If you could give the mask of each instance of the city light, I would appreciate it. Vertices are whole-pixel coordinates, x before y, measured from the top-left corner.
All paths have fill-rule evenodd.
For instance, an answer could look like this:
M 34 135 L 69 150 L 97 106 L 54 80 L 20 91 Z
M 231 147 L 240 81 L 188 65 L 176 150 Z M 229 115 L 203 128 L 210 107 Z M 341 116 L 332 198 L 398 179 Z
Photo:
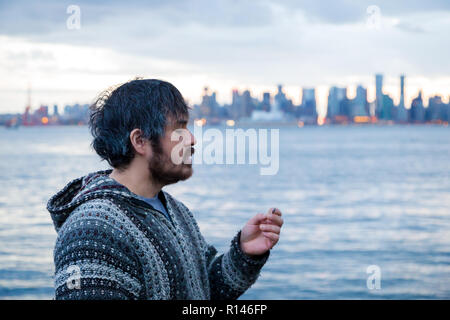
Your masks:
M 194 123 L 195 125 L 200 127 L 205 125 L 207 121 L 205 118 L 200 118 L 202 119 L 198 119 L 194 120 Z
M 260 124 L 283 125 L 290 125 L 300 127 L 311 125 L 339 125 L 360 124 L 364 125 L 377 124 L 383 125 L 400 124 L 421 124 L 444 125 L 448 124 L 450 117 L 450 102 L 443 97 L 437 95 L 428 98 L 427 107 L 421 90 L 411 102 L 409 108 L 406 107 L 404 98 L 406 75 L 400 75 L 399 82 L 400 102 L 394 105 L 394 99 L 383 90 L 383 74 L 375 74 L 374 83 L 376 95 L 373 101 L 368 100 L 368 89 L 361 85 L 357 86 L 355 94 L 349 93 L 349 87 L 329 87 L 326 115 L 319 115 L 316 96 L 318 91 L 313 87 L 299 88 L 301 93 L 301 102 L 297 105 L 286 94 L 282 85 L 277 85 L 278 93 L 264 92 L 262 99 L 254 97 L 249 89 L 242 91 L 233 88 L 231 104 L 222 105 L 217 102 L 215 93 L 205 86 L 201 103 L 192 105 L 189 115 L 195 126 L 216 125 L 222 125 L 230 127 Z M 31 90 L 28 90 L 28 103 L 23 113 L 9 114 L 0 114 L 0 125 L 13 128 L 22 126 L 57 125 L 87 125 L 89 118 L 89 104 L 65 105 L 61 114 L 57 105 L 53 105 L 53 113 L 48 105 L 42 105 L 33 111 L 31 107 Z
M 226 121 L 227 126 L 230 126 L 231 127 L 235 125 L 235 121 L 231 119 Z
M 366 116 L 355 116 L 353 119 L 354 122 L 357 123 L 369 123 L 370 121 L 370 117 Z

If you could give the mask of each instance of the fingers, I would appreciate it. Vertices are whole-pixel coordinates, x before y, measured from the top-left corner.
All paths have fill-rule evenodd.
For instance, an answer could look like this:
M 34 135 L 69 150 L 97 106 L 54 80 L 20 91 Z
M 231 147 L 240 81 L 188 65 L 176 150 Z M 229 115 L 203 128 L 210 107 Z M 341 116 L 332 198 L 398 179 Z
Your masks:
M 282 214 L 280 210 L 276 208 L 270 208 L 266 214 L 262 215 L 262 220 L 259 220 L 259 227 L 265 237 L 270 240 L 273 246 L 279 241 L 281 229 L 284 221 L 281 217 Z M 261 219 L 261 214 L 257 214 L 258 218 Z
M 281 226 L 283 222 L 281 218 L 280 216 L 274 214 L 270 214 L 269 218 L 266 218 L 262 224 L 260 224 L 260 231 L 261 229 L 263 235 L 271 241 L 274 246 L 278 241 L 280 236 Z M 274 223 L 276 224 L 269 224 L 274 220 L 280 220 L 282 221 L 278 221 Z
M 270 213 L 280 216 L 282 215 L 281 211 L 277 208 L 270 208 L 268 211 L 268 213 Z
M 270 232 L 278 234 L 280 233 L 281 229 L 280 227 L 276 225 L 266 224 L 262 224 L 261 223 L 260 228 L 263 232 Z
M 276 225 L 280 227 L 283 225 L 283 220 L 281 217 L 281 212 L 279 209 L 275 208 L 270 208 L 266 214 L 259 213 L 253 217 L 248 221 L 248 224 L 253 225 L 265 224 L 269 224 Z
M 281 227 L 282 226 L 284 222 L 282 218 L 281 217 L 281 213 L 278 209 L 272 208 L 271 207 L 265 217 L 264 223 L 273 224 L 277 225 Z
M 279 234 L 274 233 L 270 232 L 263 232 L 263 235 L 269 239 L 274 243 L 278 242 L 279 238 Z
M 264 221 L 264 220 L 266 217 L 267 216 L 261 213 L 258 213 L 258 214 L 251 218 L 248 222 L 248 224 L 253 225 L 257 225 Z

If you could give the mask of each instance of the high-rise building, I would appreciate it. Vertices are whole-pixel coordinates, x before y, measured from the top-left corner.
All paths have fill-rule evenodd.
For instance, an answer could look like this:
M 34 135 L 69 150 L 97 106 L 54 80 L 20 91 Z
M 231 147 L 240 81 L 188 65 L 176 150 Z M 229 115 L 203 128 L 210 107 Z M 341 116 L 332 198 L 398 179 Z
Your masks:
M 315 89 L 313 88 L 303 88 L 302 93 L 302 105 L 305 105 L 309 103 L 314 105 L 316 104 Z
M 32 124 L 31 114 L 31 110 L 30 106 L 26 106 L 25 111 L 22 116 L 22 124 L 24 125 L 28 125 Z
M 356 97 L 353 100 L 351 104 L 350 116 L 353 117 L 360 116 L 358 117 L 364 116 L 364 117 L 368 116 L 367 95 L 367 89 L 360 85 L 358 85 L 356 93 Z
M 288 107 L 288 100 L 286 97 L 285 93 L 283 92 L 283 88 L 281 84 L 279 84 L 278 87 L 278 91 L 274 98 L 274 103 L 277 103 L 278 106 L 281 111 L 286 112 Z
M 332 119 L 337 116 L 342 115 L 343 115 L 343 110 L 341 109 L 342 103 L 346 98 L 347 100 L 347 90 L 346 88 L 342 88 L 334 87 L 334 86 L 330 88 L 328 97 L 327 112 L 327 118 Z
M 441 120 L 442 110 L 442 109 L 446 107 L 446 106 L 443 102 L 441 97 L 439 96 L 429 97 L 428 107 L 426 108 L 425 115 L 425 119 L 428 121 L 434 121 Z
M 270 111 L 271 109 L 271 97 L 270 92 L 264 92 L 263 95 L 263 100 L 261 104 L 261 109 L 264 111 Z
M 244 117 L 250 117 L 254 109 L 254 106 L 253 99 L 249 90 L 245 90 L 243 93 L 242 98 L 242 108 L 244 113 Z
M 448 102 L 446 106 L 446 107 L 443 108 L 442 112 L 442 116 L 441 116 L 443 121 L 450 122 L 450 95 L 448 98 Z
M 381 119 L 386 120 L 392 120 L 393 106 L 394 108 L 393 100 L 389 95 L 385 94 L 383 94 L 382 97 L 382 108 L 380 116 Z
M 205 86 L 204 91 L 204 93 L 202 97 L 202 101 L 200 105 L 200 110 L 202 115 L 207 117 L 216 116 L 217 114 L 217 109 L 216 94 L 214 91 L 210 96 L 209 92 L 209 88 Z
M 77 103 L 78 104 L 70 105 L 66 105 L 64 108 L 64 115 L 60 117 L 60 121 L 64 124 L 74 124 L 87 123 L 89 116 L 89 106 L 90 105 L 86 104 L 81 105 Z
M 263 102 L 261 103 L 262 107 L 260 110 L 255 110 L 252 112 L 251 119 L 256 122 L 261 121 L 282 121 L 284 117 L 283 111 L 281 113 L 279 102 L 283 100 L 279 98 L 285 94 L 281 90 L 281 86 L 278 86 L 278 92 L 279 94 L 277 99 L 271 105 L 270 97 L 270 93 L 265 92 L 263 96 Z
M 441 115 L 441 119 L 446 122 L 450 122 L 450 96 L 449 94 L 447 102 L 448 100 L 448 102 L 442 109 Z
M 422 91 L 419 91 L 419 92 L 418 96 L 414 99 L 413 100 L 411 104 L 410 117 L 412 122 L 419 123 L 424 121 L 424 111 L 422 95 Z
M 382 114 L 383 106 L 383 75 L 381 74 L 377 74 L 375 75 L 376 85 L 376 114 L 378 115 Z
M 316 124 L 317 122 L 317 117 L 318 115 L 316 109 L 316 102 L 315 89 L 313 88 L 303 88 L 302 93 L 302 101 L 300 114 L 300 118 L 306 123 Z
M 408 121 L 408 112 L 405 107 L 404 89 L 405 85 L 405 76 L 401 74 L 400 79 L 400 100 L 399 105 L 397 109 L 396 116 L 396 120 L 401 123 L 409 122 Z
M 230 108 L 229 112 L 230 116 L 234 119 L 238 119 L 242 117 L 243 115 L 243 111 L 241 105 L 242 105 L 241 100 L 241 96 L 238 90 L 237 89 L 233 89 L 232 92 L 232 104 L 228 107 Z
M 48 117 L 49 113 L 48 115 L 48 106 L 46 105 L 41 105 L 35 112 L 35 114 L 39 115 L 41 117 Z
M 392 120 L 392 114 L 393 102 L 391 97 L 387 95 L 383 94 L 383 74 L 375 74 L 376 89 L 375 112 L 378 118 L 385 120 Z
M 400 105 L 398 106 L 404 106 L 402 107 L 406 106 L 404 104 L 404 93 L 405 77 L 406 76 L 402 75 L 400 77 Z

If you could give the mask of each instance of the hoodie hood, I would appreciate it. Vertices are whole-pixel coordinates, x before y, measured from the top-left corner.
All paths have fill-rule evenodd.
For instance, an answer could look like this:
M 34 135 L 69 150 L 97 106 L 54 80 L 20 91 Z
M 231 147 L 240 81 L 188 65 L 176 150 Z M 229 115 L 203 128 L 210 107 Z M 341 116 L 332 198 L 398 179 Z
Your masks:
M 76 179 L 70 182 L 60 191 L 50 198 L 47 204 L 47 210 L 49 211 L 57 232 L 74 209 L 89 200 L 101 198 L 111 199 L 109 200 L 118 199 L 140 206 L 149 207 L 145 202 L 141 200 L 127 188 L 108 176 L 113 171 L 111 169 L 107 170 L 94 172 L 82 177 Z

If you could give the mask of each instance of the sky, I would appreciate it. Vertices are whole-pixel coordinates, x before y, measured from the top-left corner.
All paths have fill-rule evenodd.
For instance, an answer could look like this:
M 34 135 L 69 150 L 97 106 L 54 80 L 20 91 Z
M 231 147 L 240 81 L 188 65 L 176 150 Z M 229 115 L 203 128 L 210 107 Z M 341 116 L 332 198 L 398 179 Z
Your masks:
M 102 1 L 96 0 L 84 1 L 6 1 L 0 0 L 0 113 L 22 112 L 27 102 L 27 87 L 31 87 L 33 109 L 41 105 L 91 103 L 97 94 L 110 86 L 125 82 L 137 76 L 162 79 L 173 83 L 190 103 L 199 103 L 205 86 L 216 92 L 219 103 L 231 103 L 231 89 L 250 90 L 254 97 L 261 98 L 264 91 L 275 93 L 277 84 L 283 84 L 285 93 L 298 104 L 301 100 L 301 88 L 316 87 L 319 113 L 325 114 L 329 86 L 345 86 L 349 88 L 349 98 L 354 97 L 356 85 L 362 85 L 368 88 L 369 101 L 375 98 L 375 73 L 384 74 L 384 92 L 392 96 L 397 104 L 399 100 L 399 74 L 406 74 L 406 107 L 422 88 L 425 98 L 439 93 L 447 103 L 450 93 L 450 0 L 370 1 L 327 0 L 319 1 L 293 0 L 208 0 Z M 80 12 L 71 10 L 71 5 L 76 5 Z

